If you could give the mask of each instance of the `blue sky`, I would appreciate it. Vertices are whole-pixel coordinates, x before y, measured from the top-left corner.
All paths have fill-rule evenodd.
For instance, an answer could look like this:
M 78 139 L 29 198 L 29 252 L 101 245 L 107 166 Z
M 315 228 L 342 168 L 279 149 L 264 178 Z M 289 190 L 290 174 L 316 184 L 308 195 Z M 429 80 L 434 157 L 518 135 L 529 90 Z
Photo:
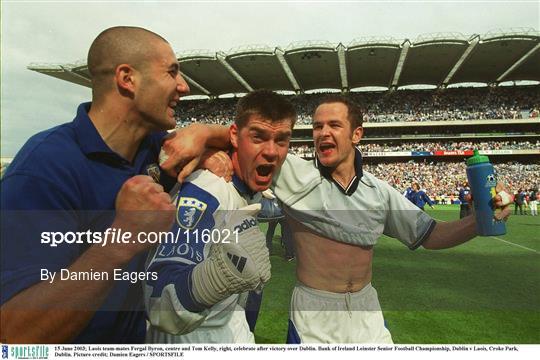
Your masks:
M 466 35 L 483 34 L 491 30 L 524 27 L 539 29 L 539 1 L 324 1 L 269 2 L 223 1 L 204 2 L 156 1 L 16 1 L 2 0 L 1 117 L 1 157 L 12 157 L 30 136 L 42 130 L 72 120 L 78 103 L 90 100 L 90 89 L 27 70 L 26 66 L 31 63 L 68 63 L 86 58 L 88 48 L 93 39 L 105 28 L 118 25 L 131 25 L 145 27 L 160 34 L 170 42 L 176 52 L 195 49 L 207 49 L 213 51 L 225 51 L 241 45 L 262 44 L 285 47 L 292 42 L 307 40 L 325 40 L 347 44 L 355 38 L 367 36 L 406 38 L 414 40 L 418 35 L 439 32 L 460 32 Z

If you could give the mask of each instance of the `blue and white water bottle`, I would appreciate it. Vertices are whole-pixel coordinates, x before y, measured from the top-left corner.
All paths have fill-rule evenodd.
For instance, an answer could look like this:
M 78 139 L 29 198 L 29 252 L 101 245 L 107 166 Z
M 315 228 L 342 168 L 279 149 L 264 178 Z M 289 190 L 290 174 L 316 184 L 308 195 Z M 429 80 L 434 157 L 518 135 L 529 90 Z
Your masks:
M 467 167 L 466 171 L 472 194 L 476 220 L 476 228 L 479 235 L 484 236 L 491 236 L 502 235 L 506 233 L 506 227 L 504 221 L 495 219 L 494 214 L 495 211 L 493 202 L 496 195 L 496 190 L 497 180 L 493 165 L 489 161 L 488 157 L 480 154 L 478 150 L 474 150 L 474 155 L 466 161 Z

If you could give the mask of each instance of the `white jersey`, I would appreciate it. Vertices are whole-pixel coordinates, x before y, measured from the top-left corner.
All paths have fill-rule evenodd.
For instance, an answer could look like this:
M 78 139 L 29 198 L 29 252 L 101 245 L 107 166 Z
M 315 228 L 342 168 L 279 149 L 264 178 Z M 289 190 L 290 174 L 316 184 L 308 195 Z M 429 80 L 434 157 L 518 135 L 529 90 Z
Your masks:
M 429 235 L 435 225 L 435 221 L 424 212 L 415 206 L 387 183 L 378 179 L 369 173 L 357 170 L 357 186 L 354 191 L 346 192 L 347 189 L 340 189 L 337 184 L 321 174 L 314 161 L 307 161 L 293 155 L 288 155 L 279 173 L 274 179 L 274 191 L 279 200 L 284 204 L 284 212 L 316 233 L 331 239 L 360 246 L 368 246 L 376 244 L 378 238 L 383 234 L 397 239 L 412 249 L 417 248 Z
M 210 343 L 246 342 L 252 335 L 249 331 L 243 310 L 240 306 L 245 296 L 234 294 L 208 309 L 197 303 L 193 297 L 191 281 L 191 274 L 194 267 L 208 256 L 212 242 L 219 239 L 234 242 L 234 234 L 226 230 L 236 228 L 240 230 L 259 225 L 251 215 L 240 219 L 236 218 L 237 224 L 227 224 L 232 210 L 241 208 L 253 203 L 260 203 L 261 197 L 259 193 L 249 195 L 246 186 L 236 179 L 232 182 L 227 182 L 206 170 L 198 170 L 188 177 L 178 193 L 173 199 L 177 207 L 176 221 L 172 230 L 173 235 L 179 234 L 178 242 L 161 244 L 150 254 L 146 264 L 147 272 L 157 272 L 158 280 L 147 280 L 145 287 L 145 303 L 150 326 L 147 335 L 148 342 L 167 343 L 185 343 L 189 342 Z

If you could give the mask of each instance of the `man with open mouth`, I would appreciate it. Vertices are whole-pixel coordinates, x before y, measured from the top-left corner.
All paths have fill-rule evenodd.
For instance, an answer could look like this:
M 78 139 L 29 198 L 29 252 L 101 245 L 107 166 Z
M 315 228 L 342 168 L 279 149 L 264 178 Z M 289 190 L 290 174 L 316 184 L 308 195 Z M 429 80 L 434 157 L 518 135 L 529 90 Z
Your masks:
M 233 168 L 233 182 L 228 182 L 206 170 L 199 170 L 190 175 L 173 198 L 177 208 L 176 220 L 171 233 L 178 236 L 178 241 L 162 244 L 148 257 L 147 272 L 157 272 L 157 280 L 147 280 L 145 288 L 146 309 L 151 326 L 147 334 L 147 341 L 161 343 L 254 343 L 254 337 L 249 328 L 242 304 L 248 291 L 261 289 L 270 277 L 270 262 L 264 234 L 260 230 L 254 216 L 260 207 L 261 192 L 269 188 L 272 183 L 273 175 L 278 171 L 286 157 L 296 115 L 294 108 L 285 98 L 268 90 L 259 90 L 250 93 L 241 99 L 237 106 L 235 121 L 229 132 L 232 149 L 230 156 Z
M 362 170 L 362 156 L 357 146 L 363 134 L 362 122 L 363 116 L 358 106 L 345 97 L 338 95 L 330 95 L 319 104 L 313 115 L 313 135 L 317 157 L 313 163 L 289 156 L 275 180 L 274 192 L 283 203 L 283 209 L 292 228 L 297 258 L 297 284 L 293 291 L 290 308 L 288 343 L 392 343 L 391 335 L 385 325 L 376 290 L 371 286 L 373 249 L 379 237 L 383 234 L 398 240 L 413 250 L 421 246 L 428 249 L 444 249 L 463 243 L 477 236 L 474 215 L 450 223 L 438 223 L 385 182 Z M 499 194 L 493 202 L 499 207 L 503 207 L 502 199 Z M 501 216 L 507 216 L 509 212 L 507 205 Z

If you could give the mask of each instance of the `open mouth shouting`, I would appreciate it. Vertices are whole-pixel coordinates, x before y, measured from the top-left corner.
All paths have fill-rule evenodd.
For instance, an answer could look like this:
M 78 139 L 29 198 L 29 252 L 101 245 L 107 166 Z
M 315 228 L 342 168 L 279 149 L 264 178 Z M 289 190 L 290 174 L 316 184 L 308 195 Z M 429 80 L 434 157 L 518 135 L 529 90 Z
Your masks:
M 318 149 L 319 154 L 325 156 L 330 155 L 332 152 L 336 147 L 336 145 L 330 142 L 323 142 L 319 144 Z
M 259 183 L 267 183 L 271 181 L 272 180 L 272 176 L 275 169 L 275 165 L 273 164 L 264 164 L 256 167 L 256 173 L 257 177 L 256 182 Z

